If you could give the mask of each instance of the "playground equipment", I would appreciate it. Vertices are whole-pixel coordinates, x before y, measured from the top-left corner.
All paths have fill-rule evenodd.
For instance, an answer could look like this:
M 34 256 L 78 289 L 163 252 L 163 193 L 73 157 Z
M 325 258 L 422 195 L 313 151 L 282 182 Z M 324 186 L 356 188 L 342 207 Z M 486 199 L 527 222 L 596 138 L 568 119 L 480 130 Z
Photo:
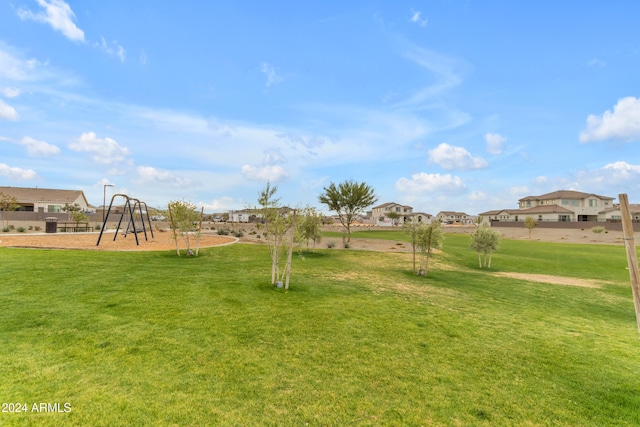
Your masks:
M 139 245 L 138 233 L 140 232 L 144 233 L 145 240 L 149 241 L 148 238 L 145 223 L 145 213 L 149 229 L 152 238 L 154 237 L 148 210 L 146 203 L 142 202 L 138 199 L 132 198 L 124 194 L 114 194 L 111 199 L 109 207 L 106 216 L 108 218 L 112 208 L 114 200 L 118 197 L 123 197 L 125 200 L 122 213 L 119 220 L 113 240 L 114 242 L 116 239 L 125 215 L 128 215 L 128 221 L 126 229 L 123 231 L 123 235 L 126 239 L 127 234 L 132 233 L 134 234 L 136 241 L 136 245 Z M 106 227 L 106 219 L 102 225 L 96 246 L 99 246 L 103 233 Z M 141 225 L 141 227 L 136 227 L 136 221 L 135 216 L 137 207 Z M 142 207 L 144 204 L 144 212 Z M 132 205 L 132 201 L 135 203 Z

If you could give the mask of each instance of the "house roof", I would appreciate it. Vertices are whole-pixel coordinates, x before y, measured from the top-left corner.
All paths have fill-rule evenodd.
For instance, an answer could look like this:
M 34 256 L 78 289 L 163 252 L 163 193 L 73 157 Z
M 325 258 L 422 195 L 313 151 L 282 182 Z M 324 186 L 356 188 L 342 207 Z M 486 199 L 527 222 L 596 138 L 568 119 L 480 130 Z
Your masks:
M 425 216 L 432 217 L 432 215 L 428 213 L 422 212 L 413 212 L 409 213 L 405 216 L 421 216 L 419 215 Z
M 640 213 L 640 204 L 629 204 L 629 209 L 632 214 L 635 214 Z M 607 213 L 611 212 L 620 211 L 620 206 L 621 205 L 617 204 L 612 207 L 604 209 L 605 210 L 598 212 L 601 213 Z
M 560 190 L 537 196 L 528 196 L 519 200 L 519 201 L 536 200 L 544 200 L 567 199 L 576 199 L 581 200 L 591 196 L 606 200 L 613 200 L 613 197 L 603 196 L 591 193 L 585 193 L 577 191 L 567 190 Z
M 568 209 L 558 205 L 553 204 L 551 205 L 545 205 L 533 207 L 534 208 L 516 210 L 509 213 L 515 213 L 524 215 L 529 214 L 534 214 L 557 213 L 561 213 L 574 214 L 574 212 Z
M 414 209 L 410 206 L 406 205 L 402 205 L 398 203 L 394 202 L 387 202 L 374 207 L 371 209 L 378 209 L 386 207 L 395 206 L 399 206 L 405 208 L 409 208 Z
M 17 198 L 19 203 L 43 203 L 47 202 L 63 204 L 68 203 L 70 204 L 76 202 L 80 196 L 82 197 L 88 207 L 89 204 L 82 190 L 67 190 L 36 188 L 8 187 L 0 186 L 0 192 L 2 193 Z
M 463 212 L 447 211 L 442 211 L 438 213 L 438 216 L 445 215 L 450 216 L 454 215 L 463 216 L 471 216 Z

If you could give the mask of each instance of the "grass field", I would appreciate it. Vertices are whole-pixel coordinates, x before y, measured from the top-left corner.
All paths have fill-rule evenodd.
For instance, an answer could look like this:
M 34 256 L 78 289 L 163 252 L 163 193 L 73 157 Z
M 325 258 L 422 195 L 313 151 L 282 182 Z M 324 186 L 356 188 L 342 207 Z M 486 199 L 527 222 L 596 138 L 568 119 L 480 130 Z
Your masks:
M 0 412 L 0 425 L 102 426 L 157 425 L 463 425 L 486 426 L 505 425 L 640 426 L 640 340 L 637 329 L 623 246 L 553 244 L 534 241 L 504 241 L 489 271 L 478 269 L 475 253 L 468 249 L 469 236 L 447 234 L 443 252 L 436 255 L 427 278 L 411 275 L 411 254 L 325 249 L 294 259 L 291 291 L 285 292 L 269 285 L 269 258 L 266 247 L 242 244 L 202 250 L 197 258 L 176 257 L 174 252 L 125 253 L 12 249 L 0 248 L 0 399 L 8 412 Z M 498 277 L 495 272 L 541 273 L 600 281 L 598 287 L 564 286 Z M 402 236 L 376 233 L 366 237 L 404 241 Z M 43 402 L 54 412 L 34 411 Z M 27 412 L 15 412 L 16 403 Z

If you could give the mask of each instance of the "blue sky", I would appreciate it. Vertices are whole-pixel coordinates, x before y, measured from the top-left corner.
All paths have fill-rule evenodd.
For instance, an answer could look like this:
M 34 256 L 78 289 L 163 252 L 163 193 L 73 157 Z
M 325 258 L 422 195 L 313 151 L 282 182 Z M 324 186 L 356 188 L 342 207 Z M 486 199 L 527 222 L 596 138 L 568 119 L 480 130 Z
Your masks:
M 255 205 L 259 190 L 270 180 L 285 204 L 319 206 L 317 198 L 327 184 L 350 179 L 367 182 L 375 189 L 380 203 L 394 201 L 433 214 L 449 209 L 474 214 L 493 209 L 516 208 L 518 198 L 567 188 L 614 197 L 627 192 L 632 203 L 640 203 L 640 33 L 637 28 L 640 1 L 419 1 L 227 2 L 0 0 L 0 185 L 83 190 L 93 205 L 102 205 L 104 183 L 116 185 L 107 194 L 124 193 L 158 207 L 180 198 L 205 207 L 207 213 Z

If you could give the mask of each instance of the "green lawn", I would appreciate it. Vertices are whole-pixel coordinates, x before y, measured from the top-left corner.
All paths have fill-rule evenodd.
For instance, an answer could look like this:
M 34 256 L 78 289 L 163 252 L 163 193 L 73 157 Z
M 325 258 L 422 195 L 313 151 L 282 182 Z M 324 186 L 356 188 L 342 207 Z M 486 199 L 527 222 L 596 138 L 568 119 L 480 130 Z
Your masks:
M 202 250 L 197 258 L 176 257 L 174 252 L 127 253 L 33 250 L 0 248 L 0 401 L 7 403 L 28 403 L 27 413 L 0 413 L 0 425 L 75 425 L 82 426 L 179 425 L 468 425 L 631 426 L 640 424 L 640 346 L 623 246 L 552 244 L 533 241 L 505 241 L 494 257 L 492 271 L 480 270 L 466 235 L 448 234 L 442 252 L 435 256 L 427 278 L 411 275 L 411 254 L 325 249 L 294 259 L 291 291 L 271 288 L 268 251 L 264 246 L 238 245 Z M 552 285 L 494 276 L 498 271 L 540 273 L 600 280 L 600 288 Z M 39 413 L 32 411 L 33 403 L 70 404 L 70 412 Z M 401 233 L 391 239 L 402 241 Z

